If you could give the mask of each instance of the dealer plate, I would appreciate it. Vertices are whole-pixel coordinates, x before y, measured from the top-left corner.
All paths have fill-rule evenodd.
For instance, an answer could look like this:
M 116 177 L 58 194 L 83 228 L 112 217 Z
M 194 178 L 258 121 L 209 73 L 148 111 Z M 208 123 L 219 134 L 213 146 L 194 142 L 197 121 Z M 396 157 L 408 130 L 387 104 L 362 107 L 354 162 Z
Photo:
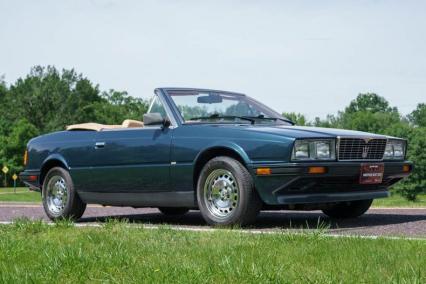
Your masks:
M 369 164 L 361 164 L 360 179 L 360 184 L 378 184 L 382 183 L 383 179 L 384 171 L 384 164 L 380 163 L 381 164 L 373 164 L 367 163 Z

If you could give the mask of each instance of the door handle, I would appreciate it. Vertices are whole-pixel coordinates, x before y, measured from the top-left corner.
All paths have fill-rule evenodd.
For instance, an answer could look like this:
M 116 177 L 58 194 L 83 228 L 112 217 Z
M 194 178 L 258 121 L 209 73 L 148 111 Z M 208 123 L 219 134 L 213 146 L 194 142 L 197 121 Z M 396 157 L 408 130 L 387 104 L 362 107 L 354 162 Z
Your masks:
M 104 142 L 96 142 L 95 145 L 95 149 L 104 148 L 106 143 Z

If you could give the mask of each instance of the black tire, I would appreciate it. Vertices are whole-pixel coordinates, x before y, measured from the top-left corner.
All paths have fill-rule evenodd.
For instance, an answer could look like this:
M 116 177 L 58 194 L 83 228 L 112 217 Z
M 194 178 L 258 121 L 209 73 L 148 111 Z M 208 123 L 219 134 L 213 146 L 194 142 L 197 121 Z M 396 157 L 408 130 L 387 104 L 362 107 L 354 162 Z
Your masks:
M 324 214 L 332 218 L 340 219 L 349 218 L 355 218 L 360 216 L 364 214 L 370 207 L 373 201 L 374 200 L 370 199 L 368 200 L 364 200 L 345 202 L 337 204 L 330 208 L 322 210 Z
M 203 167 L 197 182 L 197 200 L 200 211 L 203 217 L 208 224 L 213 225 L 227 226 L 236 225 L 243 226 L 253 223 L 259 213 L 262 206 L 262 202 L 255 189 L 252 177 L 246 168 L 238 161 L 232 158 L 224 156 L 220 156 L 212 159 Z M 208 197 L 205 197 L 205 186 L 209 186 L 206 182 L 209 177 L 214 174 L 216 170 L 220 171 L 222 170 L 232 174 L 231 182 L 233 187 L 237 191 L 239 192 L 235 202 L 230 200 L 228 195 L 227 198 L 231 203 L 236 204 L 234 208 L 229 209 L 228 216 L 224 217 L 215 215 L 211 210 L 213 204 Z M 225 182 L 222 186 L 228 185 Z M 217 200 L 222 197 L 216 197 Z M 229 190 L 227 186 L 226 190 Z M 220 189 L 221 191 L 225 189 Z
M 53 221 L 62 219 L 66 219 L 77 220 L 83 215 L 86 208 L 86 204 L 80 198 L 74 188 L 73 182 L 71 177 L 68 171 L 60 167 L 55 167 L 50 169 L 45 178 L 43 184 L 42 193 L 42 197 L 43 205 L 46 215 Z M 66 187 L 67 196 L 66 200 L 63 205 L 63 209 L 58 212 L 52 211 L 49 207 L 49 197 L 47 197 L 52 195 L 48 193 L 49 187 L 51 183 L 60 178 L 65 183 Z
M 189 210 L 188 208 L 180 207 L 158 207 L 159 211 L 165 215 L 170 216 L 180 216 L 186 214 Z

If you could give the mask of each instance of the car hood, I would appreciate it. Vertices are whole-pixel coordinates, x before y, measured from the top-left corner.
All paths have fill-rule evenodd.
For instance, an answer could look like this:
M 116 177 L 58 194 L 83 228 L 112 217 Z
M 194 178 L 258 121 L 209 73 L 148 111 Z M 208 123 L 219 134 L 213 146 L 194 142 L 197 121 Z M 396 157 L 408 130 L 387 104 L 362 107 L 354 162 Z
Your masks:
M 264 126 L 255 125 L 251 126 L 246 126 L 243 128 L 247 131 L 257 132 L 289 137 L 296 138 L 311 138 L 350 137 L 387 138 L 387 136 L 376 134 L 358 131 L 340 129 L 326 128 L 314 127 L 292 126 Z

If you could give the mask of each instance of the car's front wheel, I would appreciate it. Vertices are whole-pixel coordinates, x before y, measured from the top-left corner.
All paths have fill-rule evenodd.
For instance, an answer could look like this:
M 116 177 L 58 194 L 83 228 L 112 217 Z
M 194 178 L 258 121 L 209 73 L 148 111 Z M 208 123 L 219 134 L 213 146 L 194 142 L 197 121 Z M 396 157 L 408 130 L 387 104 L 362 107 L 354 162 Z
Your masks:
M 86 208 L 86 204 L 80 198 L 76 192 L 70 175 L 67 170 L 60 167 L 55 167 L 48 172 L 43 183 L 42 194 L 43 207 L 47 215 L 51 220 L 68 219 L 77 220 L 82 216 Z
M 246 168 L 238 161 L 229 157 L 221 156 L 212 159 L 204 166 L 200 174 L 197 185 L 197 200 L 200 211 L 204 219 L 211 225 L 245 225 L 253 223 L 261 208 L 262 203 L 255 189 L 252 177 Z
M 373 200 L 369 199 L 370 200 L 362 200 L 346 202 L 339 203 L 335 205 L 330 208 L 322 210 L 324 214 L 325 214 L 330 217 L 339 219 L 348 218 L 354 218 L 358 217 L 362 215 L 369 209 L 371 205 Z

